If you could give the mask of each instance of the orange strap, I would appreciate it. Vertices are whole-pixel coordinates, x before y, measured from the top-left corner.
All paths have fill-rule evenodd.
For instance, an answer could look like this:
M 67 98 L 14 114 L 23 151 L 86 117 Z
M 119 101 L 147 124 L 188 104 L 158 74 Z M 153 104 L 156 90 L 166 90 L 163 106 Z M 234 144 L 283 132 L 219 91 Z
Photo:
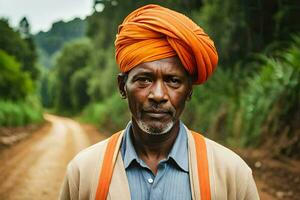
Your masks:
M 196 150 L 197 163 L 198 169 L 198 175 L 201 199 L 202 200 L 210 200 L 211 198 L 210 188 L 209 173 L 207 154 L 205 139 L 202 135 L 192 131 L 192 134 L 194 138 Z M 106 200 L 113 171 L 115 161 L 113 159 L 113 155 L 115 151 L 116 145 L 121 132 L 119 132 L 111 136 L 108 143 L 105 153 L 101 171 L 100 174 L 96 194 L 96 200 Z
M 200 191 L 201 200 L 210 200 L 211 198 L 210 188 L 209 171 L 208 165 L 207 150 L 206 146 L 205 139 L 202 135 L 195 132 L 191 131 L 194 138 L 196 150 L 197 163 L 198 169 L 198 176 Z
M 104 156 L 104 157 L 101 170 L 98 181 L 98 185 L 95 199 L 98 200 L 106 200 L 109 189 L 110 182 L 112 177 L 113 170 L 115 161 L 114 162 L 113 157 L 118 139 L 121 133 L 121 131 L 117 133 L 113 135 L 112 135 L 108 142 Z

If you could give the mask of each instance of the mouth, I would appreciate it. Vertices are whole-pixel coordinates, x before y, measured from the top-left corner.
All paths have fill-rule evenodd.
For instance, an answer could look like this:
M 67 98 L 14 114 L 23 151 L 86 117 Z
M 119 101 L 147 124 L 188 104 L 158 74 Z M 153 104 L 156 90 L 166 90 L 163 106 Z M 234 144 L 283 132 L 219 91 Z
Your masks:
M 146 116 L 147 115 L 153 118 L 162 118 L 170 114 L 166 113 L 167 112 L 146 112 Z
M 152 118 L 163 118 L 168 117 L 170 116 L 170 112 L 169 111 L 159 110 L 147 110 L 149 111 L 144 111 L 145 115 Z

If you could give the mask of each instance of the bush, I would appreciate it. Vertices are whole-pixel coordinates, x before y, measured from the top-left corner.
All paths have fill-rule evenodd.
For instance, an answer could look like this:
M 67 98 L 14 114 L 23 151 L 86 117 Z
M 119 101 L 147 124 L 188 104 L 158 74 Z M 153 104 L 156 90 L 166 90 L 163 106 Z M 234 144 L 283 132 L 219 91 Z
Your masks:
M 29 97 L 24 101 L 18 101 L 0 100 L 0 126 L 10 127 L 15 126 L 22 126 L 30 124 L 40 123 L 43 119 L 42 109 L 37 99 L 33 97 Z
M 295 37 L 294 41 L 289 49 L 279 52 L 272 57 L 261 56 L 263 63 L 261 70 L 257 75 L 249 79 L 249 87 L 243 93 L 241 97 L 241 109 L 243 113 L 243 128 L 244 132 L 243 137 L 243 143 L 248 144 L 253 143 L 253 141 L 260 141 L 262 130 L 262 128 L 270 116 L 272 111 L 281 104 L 279 110 L 276 114 L 277 118 L 283 115 L 288 115 L 295 111 L 292 110 L 299 106 L 300 92 L 300 69 L 299 65 L 300 61 L 300 37 Z M 293 123 L 290 120 L 286 125 Z M 283 117 L 280 121 L 284 121 Z M 276 132 L 275 128 L 272 132 Z
M 81 117 L 83 121 L 93 123 L 97 125 L 99 127 L 111 133 L 113 133 L 124 128 L 129 120 L 131 119 L 127 104 L 127 102 L 121 99 L 119 94 L 115 93 L 114 95 L 104 101 L 105 102 L 91 104 L 87 107 L 85 108 Z
M 233 122 L 234 114 L 239 104 L 240 93 L 245 87 L 245 82 L 243 78 L 247 75 L 240 70 L 240 66 L 238 65 L 234 68 L 225 70 L 221 67 L 219 67 L 211 78 L 203 85 L 195 87 L 191 101 L 187 103 L 183 116 L 183 121 L 192 129 L 202 132 L 209 137 L 219 141 L 224 141 L 233 136 Z

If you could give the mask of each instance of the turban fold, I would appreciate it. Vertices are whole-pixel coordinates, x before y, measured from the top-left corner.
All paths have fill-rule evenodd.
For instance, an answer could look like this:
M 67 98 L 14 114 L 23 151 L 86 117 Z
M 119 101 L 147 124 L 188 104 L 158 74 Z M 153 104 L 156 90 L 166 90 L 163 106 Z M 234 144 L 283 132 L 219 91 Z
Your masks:
M 120 68 L 121 72 L 127 72 L 139 64 L 166 58 L 174 56 L 178 56 L 187 72 L 193 77 L 193 84 L 200 84 L 206 81 L 216 67 L 218 60 L 217 52 L 213 42 L 205 32 L 200 27 L 187 17 L 181 13 L 156 5 L 147 5 L 136 10 L 129 14 L 118 28 L 118 32 L 115 43 L 116 51 L 116 60 Z

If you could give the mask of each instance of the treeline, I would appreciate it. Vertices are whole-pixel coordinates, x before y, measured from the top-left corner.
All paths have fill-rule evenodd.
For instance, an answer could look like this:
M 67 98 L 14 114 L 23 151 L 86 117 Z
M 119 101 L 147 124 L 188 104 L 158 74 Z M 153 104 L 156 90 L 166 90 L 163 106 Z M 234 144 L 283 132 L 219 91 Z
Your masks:
M 293 155 L 300 150 L 299 143 L 299 124 L 299 90 L 300 84 L 299 69 L 300 35 L 299 37 L 300 25 L 297 20 L 300 16 L 300 2 L 291 0 L 283 1 L 264 0 L 257 1 L 228 0 L 190 1 L 176 1 L 157 1 L 158 4 L 180 11 L 191 17 L 206 30 L 215 42 L 220 56 L 220 63 L 214 76 L 205 84 L 199 87 L 195 87 L 192 101 L 188 104 L 184 117 L 185 123 L 198 131 L 202 131 L 210 137 L 235 145 L 257 145 L 268 141 L 269 145 L 279 153 Z M 130 116 L 125 101 L 121 99 L 117 91 L 116 78 L 118 71 L 114 56 L 114 42 L 117 28 L 127 14 L 135 9 L 154 1 L 108 1 L 95 1 L 95 12 L 87 20 L 87 38 L 69 43 L 60 52 L 53 68 L 45 81 L 44 88 L 48 97 L 47 105 L 60 113 L 79 114 L 87 121 L 93 122 L 111 132 L 124 128 Z M 278 145 L 274 145 L 274 140 L 268 138 L 282 138 L 284 142 Z
M 79 18 L 76 18 L 72 20 L 67 22 L 62 21 L 58 21 L 52 24 L 52 26 L 50 30 L 46 32 L 41 31 L 33 36 L 33 38 L 38 50 L 39 61 L 44 68 L 49 68 L 53 66 L 55 58 L 56 53 L 60 51 L 65 43 L 66 43 L 78 38 L 84 37 L 86 32 L 86 25 L 87 27 L 86 21 Z
M 4 19 L 0 19 L 0 35 L 1 33 L 0 42 L 0 126 L 19 126 L 31 123 L 39 123 L 42 119 L 42 110 L 40 102 L 38 98 L 37 91 L 38 84 L 37 84 L 40 72 L 36 64 L 37 56 L 35 45 L 30 34 L 30 26 L 25 17 L 20 22 L 19 29 L 16 31 L 10 27 L 8 21 Z

